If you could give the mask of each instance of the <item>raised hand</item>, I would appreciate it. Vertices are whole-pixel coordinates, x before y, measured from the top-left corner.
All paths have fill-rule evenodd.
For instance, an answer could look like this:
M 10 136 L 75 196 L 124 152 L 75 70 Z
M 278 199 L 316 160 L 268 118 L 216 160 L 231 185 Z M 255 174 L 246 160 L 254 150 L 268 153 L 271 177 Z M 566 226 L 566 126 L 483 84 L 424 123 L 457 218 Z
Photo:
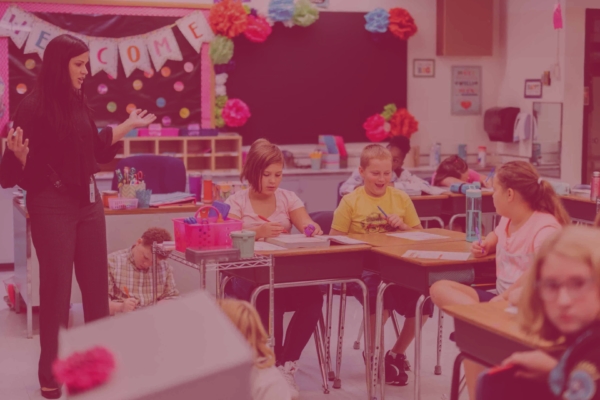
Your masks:
M 148 112 L 147 110 L 135 109 L 130 114 L 128 121 L 133 128 L 138 128 L 147 126 L 153 122 L 157 117 L 153 114 Z
M 11 129 L 8 134 L 7 141 L 7 145 L 8 149 L 12 151 L 23 166 L 25 166 L 27 158 L 29 151 L 29 139 L 25 139 L 23 142 L 23 133 L 22 128 L 18 127 L 15 129 Z

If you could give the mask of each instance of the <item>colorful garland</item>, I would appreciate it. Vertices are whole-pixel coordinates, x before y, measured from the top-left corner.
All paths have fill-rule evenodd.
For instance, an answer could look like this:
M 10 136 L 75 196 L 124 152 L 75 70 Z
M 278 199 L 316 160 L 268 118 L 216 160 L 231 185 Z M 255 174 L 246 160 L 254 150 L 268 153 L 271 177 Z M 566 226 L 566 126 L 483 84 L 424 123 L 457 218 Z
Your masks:
M 389 10 L 389 12 L 382 8 L 378 8 L 365 15 L 366 24 L 365 27 L 367 31 L 377 35 L 384 34 L 388 31 L 401 40 L 407 40 L 415 34 L 418 30 L 414 20 L 410 13 L 406 10 L 402 8 L 393 8 Z
M 400 109 L 394 104 L 389 104 L 384 107 L 384 111 L 380 114 L 376 114 L 368 118 L 363 125 L 368 139 L 374 142 L 379 142 L 384 140 L 389 137 L 398 136 L 404 136 L 410 139 L 413 134 L 418 131 L 419 123 L 405 108 Z
M 286 26 L 291 27 L 295 25 L 306 27 L 311 25 L 318 20 L 319 10 L 308 0 L 298 0 L 295 4 L 294 0 L 271 0 L 268 10 L 268 17 L 260 15 L 256 10 L 242 5 L 239 0 L 224 0 L 210 8 L 209 22 L 212 29 L 217 36 L 211 43 L 209 53 L 215 69 L 215 105 L 214 112 L 215 124 L 216 128 L 233 127 L 240 127 L 245 124 L 251 115 L 249 108 L 244 102 L 238 99 L 228 99 L 226 89 L 227 73 L 232 71 L 236 66 L 232 59 L 234 54 L 234 44 L 231 39 L 243 34 L 250 41 L 256 43 L 264 43 L 272 32 L 272 25 L 276 22 L 282 22 Z

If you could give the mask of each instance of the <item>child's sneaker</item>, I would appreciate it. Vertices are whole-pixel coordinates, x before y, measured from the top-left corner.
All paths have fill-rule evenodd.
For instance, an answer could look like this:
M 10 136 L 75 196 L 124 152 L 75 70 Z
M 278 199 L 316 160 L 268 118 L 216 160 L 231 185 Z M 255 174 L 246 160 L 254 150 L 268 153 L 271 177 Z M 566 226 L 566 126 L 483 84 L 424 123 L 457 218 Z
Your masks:
M 386 383 L 396 386 L 403 386 L 407 385 L 408 381 L 408 375 L 405 371 L 410 369 L 410 366 L 407 361 L 405 355 L 401 354 L 397 354 L 394 358 L 390 353 L 390 351 L 388 351 L 385 356 L 386 378 Z M 396 370 L 397 374 L 394 380 L 391 383 L 387 378 L 387 371 L 392 369 Z
M 396 386 L 402 386 L 406 385 L 406 381 L 408 380 L 408 376 L 404 371 L 400 371 L 400 369 L 395 365 L 387 362 L 387 355 L 384 363 L 385 367 L 385 383 Z M 363 351 L 363 358 L 366 364 L 365 355 Z M 406 375 L 406 379 L 403 378 L 403 375 Z M 400 382 L 404 381 L 404 383 Z M 372 362 L 372 356 L 371 359 Z
M 299 388 L 295 380 L 295 374 L 298 369 L 297 363 L 294 361 L 289 361 L 284 364 L 278 367 L 279 371 L 281 372 L 289 386 L 292 397 L 292 399 L 299 399 Z

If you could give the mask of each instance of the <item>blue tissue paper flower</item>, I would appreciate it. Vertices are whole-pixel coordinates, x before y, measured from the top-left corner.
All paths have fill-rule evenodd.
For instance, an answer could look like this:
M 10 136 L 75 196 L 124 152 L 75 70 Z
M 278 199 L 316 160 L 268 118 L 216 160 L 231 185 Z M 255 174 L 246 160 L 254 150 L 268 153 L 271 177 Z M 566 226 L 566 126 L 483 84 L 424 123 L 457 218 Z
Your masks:
M 365 15 L 365 18 L 367 22 L 365 26 L 366 30 L 373 33 L 384 33 L 387 31 L 389 24 L 389 13 L 382 8 L 378 8 Z
M 268 11 L 268 17 L 275 22 L 280 21 L 286 21 L 292 19 L 295 9 L 294 0 L 271 0 Z

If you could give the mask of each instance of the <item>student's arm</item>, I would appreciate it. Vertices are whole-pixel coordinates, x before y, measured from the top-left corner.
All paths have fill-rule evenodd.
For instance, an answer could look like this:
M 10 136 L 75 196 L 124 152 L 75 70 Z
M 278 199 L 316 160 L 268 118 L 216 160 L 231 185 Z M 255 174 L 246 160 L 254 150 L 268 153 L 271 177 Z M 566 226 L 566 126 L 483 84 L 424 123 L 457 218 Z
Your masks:
M 342 199 L 336 210 L 334 212 L 331 229 L 329 235 L 348 235 L 351 226 L 352 218 L 352 208 L 347 199 L 348 198 L 342 198 Z
M 457 178 L 451 177 L 446 177 L 441 181 L 439 186 L 448 187 L 455 183 L 459 183 L 461 184 L 465 183 L 465 182 Z
M 307 212 L 305 207 L 301 207 L 294 210 L 290 212 L 290 218 L 293 225 L 302 233 L 304 233 L 304 229 L 309 225 L 312 225 L 316 228 L 311 236 L 322 235 L 323 233 L 322 229 L 317 223 L 312 220 Z
M 253 231 L 256 233 L 255 240 L 276 237 L 283 233 L 283 226 L 276 222 L 265 222 L 265 223 L 257 226 L 245 227 L 242 229 L 246 230 Z M 230 212 L 228 218 L 239 220 L 243 219 L 241 217 Z
M 496 250 L 496 246 L 498 242 L 498 236 L 493 232 L 489 233 L 480 245 L 478 241 L 473 242 L 471 246 L 471 252 L 475 258 L 479 258 L 487 256 L 493 254 L 495 254 Z
M 346 232 L 342 232 L 332 228 L 329 233 L 330 236 L 346 236 L 349 234 Z
M 358 187 L 363 185 L 363 180 L 357 168 L 352 174 L 340 187 L 339 192 L 340 195 L 343 196 L 353 191 Z
M 514 353 L 502 362 L 502 365 L 513 365 L 519 368 L 515 372 L 515 376 L 528 379 L 547 380 L 549 374 L 558 364 L 558 360 L 544 352 L 536 349 L 535 351 L 519 352 Z
M 404 231 L 415 229 L 423 229 L 414 204 L 408 195 L 402 192 L 402 205 L 401 207 L 405 209 L 404 217 L 400 217 L 396 214 L 388 214 L 388 221 L 392 227 Z

